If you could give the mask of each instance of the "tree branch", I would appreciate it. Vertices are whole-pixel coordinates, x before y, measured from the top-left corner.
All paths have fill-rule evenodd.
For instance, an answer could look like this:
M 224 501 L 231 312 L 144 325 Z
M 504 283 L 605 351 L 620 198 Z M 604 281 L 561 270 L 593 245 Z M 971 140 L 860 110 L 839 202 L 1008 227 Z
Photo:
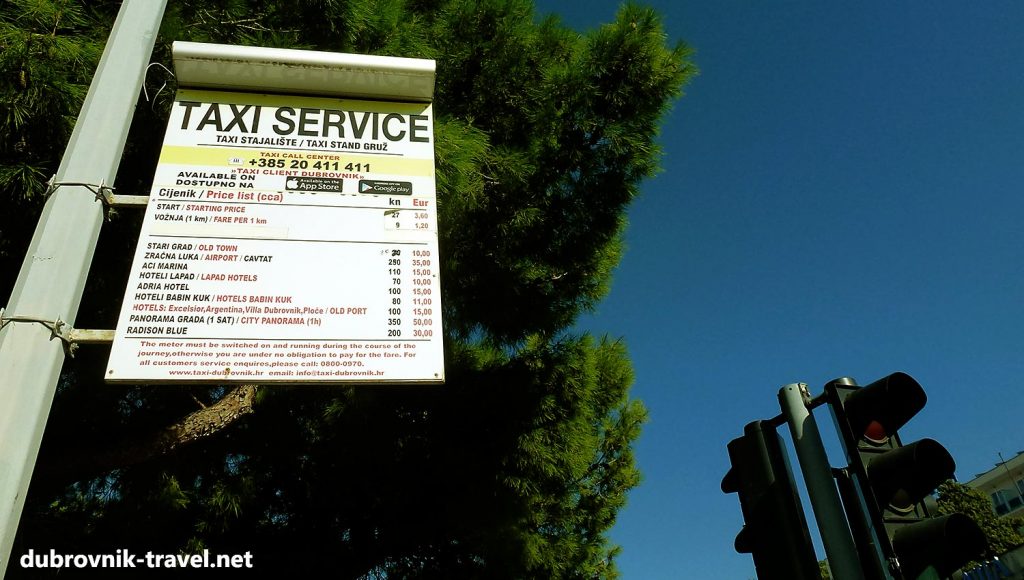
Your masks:
M 214 436 L 229 427 L 241 418 L 252 413 L 257 385 L 248 384 L 235 387 L 214 404 L 202 408 L 190 414 L 173 424 L 146 435 L 129 437 L 96 453 L 98 445 L 80 444 L 56 454 L 41 459 L 37 472 L 38 482 L 48 488 L 61 487 L 69 483 L 108 472 L 114 469 L 135 465 L 156 457 L 170 454 L 183 447 Z

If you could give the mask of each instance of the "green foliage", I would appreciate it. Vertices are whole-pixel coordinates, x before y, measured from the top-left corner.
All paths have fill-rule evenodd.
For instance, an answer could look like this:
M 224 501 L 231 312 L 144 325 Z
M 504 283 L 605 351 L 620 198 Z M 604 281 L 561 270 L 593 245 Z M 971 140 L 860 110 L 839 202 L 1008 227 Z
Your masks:
M 11 0 L 0 3 L 0 200 L 3 204 L 5 219 L 0 219 L 0 272 L 16 272 L 40 210 L 46 181 L 55 173 L 63 146 L 68 140 L 91 77 L 102 51 L 108 25 L 102 17 L 102 3 L 93 2 L 90 8 L 72 0 Z M 0 296 L 6 297 L 14 282 L 10 279 L 0 279 Z
M 154 59 L 169 66 L 170 40 L 185 40 L 436 58 L 435 127 L 447 384 L 438 388 L 263 388 L 252 413 L 215 437 L 136 463 L 78 471 L 69 479 L 54 479 L 47 468 L 67 463 L 66 449 L 87 447 L 98 460 L 120 441 L 136 441 L 225 395 L 225 387 L 176 390 L 98 388 L 105 351 L 87 353 L 68 363 L 50 419 L 15 550 L 73 547 L 76 553 L 109 552 L 112 547 L 168 553 L 252 553 L 260 570 L 352 577 L 614 578 L 617 549 L 606 535 L 640 475 L 632 452 L 647 410 L 628 394 L 634 377 L 624 342 L 571 333 L 575 319 L 605 295 L 622 251 L 623 216 L 640 183 L 658 170 L 657 126 L 693 70 L 686 46 L 669 46 L 656 13 L 627 3 L 611 23 L 582 36 L 551 18 L 539 19 L 528 0 L 182 0 L 169 3 Z M 34 222 L 43 177 L 53 173 L 98 54 L 117 5 L 102 1 L 17 0 L 0 6 L 0 129 L 0 204 L 4 209 L 3 232 L 16 245 L 26 244 L 28 232 L 8 228 Z M 106 226 L 81 311 L 90 327 L 112 327 L 130 256 L 138 219 L 126 217 Z M 120 191 L 146 192 L 159 149 L 170 90 L 138 108 L 117 182 Z M 151 95 L 163 79 L 154 71 L 148 83 Z
M 449 4 L 436 34 L 445 58 L 439 68 L 437 97 L 441 113 L 465 119 L 488 135 L 491 147 L 478 171 L 484 177 L 483 190 L 473 197 L 471 205 L 456 199 L 467 220 L 447 219 L 442 244 L 466 273 L 458 286 L 466 292 L 447 296 L 446 305 L 455 313 L 453 329 L 465 337 L 480 329 L 495 340 L 513 342 L 522 338 L 523 331 L 551 333 L 567 326 L 580 312 L 590 309 L 606 292 L 610 274 L 620 257 L 624 209 L 636 194 L 639 182 L 655 172 L 658 151 L 652 140 L 671 93 L 694 71 L 685 64 L 685 48 L 666 49 L 660 25 L 651 11 L 626 5 L 615 22 L 584 38 L 549 21 L 534 27 L 528 2 L 485 3 L 458 1 Z
M 1019 531 L 1022 523 L 1019 519 L 998 517 L 994 511 L 990 500 L 985 494 L 971 487 L 949 480 L 940 485 L 938 489 L 938 512 L 943 515 L 955 513 L 961 513 L 971 518 L 982 530 L 988 541 L 987 558 L 998 556 L 1024 543 L 1024 538 Z M 964 569 L 969 569 L 978 563 L 974 562 L 964 565 Z

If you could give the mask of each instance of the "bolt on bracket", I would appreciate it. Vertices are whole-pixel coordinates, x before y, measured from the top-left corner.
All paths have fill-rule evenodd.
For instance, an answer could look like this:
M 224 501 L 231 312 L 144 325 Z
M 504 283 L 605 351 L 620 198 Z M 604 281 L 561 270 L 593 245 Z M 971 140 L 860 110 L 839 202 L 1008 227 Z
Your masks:
M 52 320 L 31 316 L 5 316 L 5 309 L 0 307 L 0 332 L 9 324 L 16 323 L 38 323 L 51 331 L 50 341 L 56 338 L 61 340 L 67 357 L 73 358 L 80 344 L 103 344 L 113 342 L 115 330 L 98 330 L 76 329 L 66 323 L 58 316 Z
M 98 184 L 94 184 L 82 182 L 57 182 L 55 174 L 47 183 L 45 197 L 49 197 L 58 189 L 63 186 L 77 186 L 84 187 L 94 194 L 96 200 L 102 202 L 105 221 L 110 221 L 110 209 L 118 207 L 144 207 L 148 205 L 149 196 L 141 195 L 116 195 L 112 187 L 105 185 L 102 181 Z

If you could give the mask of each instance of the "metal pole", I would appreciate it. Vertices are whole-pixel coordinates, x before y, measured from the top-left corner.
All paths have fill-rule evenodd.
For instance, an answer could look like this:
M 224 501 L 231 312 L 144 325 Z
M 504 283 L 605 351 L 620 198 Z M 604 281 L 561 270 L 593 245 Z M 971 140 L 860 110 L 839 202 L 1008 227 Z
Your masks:
M 53 320 L 58 318 L 73 326 L 102 222 L 102 207 L 87 186 L 58 184 L 63 183 L 109 185 L 113 183 L 167 0 L 124 0 L 101 58 L 77 122 L 54 181 L 58 186 L 46 203 L 6 309 L 8 315 Z M 0 577 L 6 573 L 21 513 L 64 358 L 63 346 L 40 324 L 15 322 L 6 325 L 0 333 L 0 433 Z
M 795 449 L 809 494 L 812 507 L 833 576 L 837 580 L 864 580 L 857 552 L 832 476 L 831 468 L 812 413 L 807 408 L 810 398 L 806 385 L 795 383 L 786 385 L 779 392 L 780 405 L 790 427 Z

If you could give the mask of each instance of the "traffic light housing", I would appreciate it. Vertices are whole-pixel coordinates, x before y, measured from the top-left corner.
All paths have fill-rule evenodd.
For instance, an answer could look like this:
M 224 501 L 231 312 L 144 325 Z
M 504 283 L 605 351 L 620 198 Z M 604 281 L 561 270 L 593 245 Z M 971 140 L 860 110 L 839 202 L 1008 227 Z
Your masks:
M 786 453 L 779 435 L 768 421 L 755 421 L 745 427 L 743 436 L 727 444 L 731 466 L 720 486 L 725 493 L 738 493 L 745 524 L 735 541 L 737 553 L 751 553 L 759 579 L 820 580 L 821 576 Z
M 942 445 L 929 438 L 903 445 L 897 432 L 925 406 L 928 398 L 919 383 L 907 374 L 898 372 L 860 388 L 851 379 L 839 379 L 826 384 L 825 391 L 847 458 L 855 497 L 844 497 L 849 519 L 861 517 L 866 525 L 855 540 L 861 552 L 874 552 L 894 578 L 909 580 L 946 577 L 970 560 L 980 556 L 986 548 L 985 536 L 973 521 L 961 514 L 932 518 L 923 502 L 942 482 L 953 477 L 955 461 Z

